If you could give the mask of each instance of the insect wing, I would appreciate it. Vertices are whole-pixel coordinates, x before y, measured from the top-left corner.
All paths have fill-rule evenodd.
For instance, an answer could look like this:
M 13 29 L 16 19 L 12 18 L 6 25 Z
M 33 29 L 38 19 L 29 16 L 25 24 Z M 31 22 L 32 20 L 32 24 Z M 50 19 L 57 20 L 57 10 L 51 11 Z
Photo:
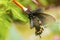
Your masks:
M 48 14 L 40 13 L 38 13 L 34 16 L 37 16 L 41 21 L 43 25 L 45 25 L 51 23 L 55 21 L 55 18 L 52 16 Z

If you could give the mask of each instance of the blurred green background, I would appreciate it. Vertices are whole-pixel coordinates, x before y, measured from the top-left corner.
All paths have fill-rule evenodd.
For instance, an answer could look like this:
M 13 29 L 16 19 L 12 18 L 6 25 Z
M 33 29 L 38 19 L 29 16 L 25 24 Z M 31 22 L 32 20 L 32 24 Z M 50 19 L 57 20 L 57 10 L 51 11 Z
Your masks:
M 60 4 L 60 0 L 39 0 L 40 4 L 41 2 L 43 6 L 44 4 L 44 8 L 50 7 L 52 7 L 46 10 L 44 10 L 44 13 L 50 14 L 54 16 L 56 18 L 56 22 L 52 23 L 47 25 L 47 27 L 44 31 L 41 36 L 43 37 L 41 38 L 38 37 L 40 36 L 35 36 L 35 32 L 34 34 L 35 30 L 34 29 L 30 29 L 29 20 L 26 14 L 18 7 L 11 1 L 13 0 L 0 0 L 0 40 L 56 40 L 60 40 L 59 37 L 60 39 L 60 9 L 59 4 L 60 6 L 59 2 Z M 16 0 L 26 7 L 31 8 L 29 9 L 34 10 L 39 7 L 31 1 L 33 0 Z M 56 38 L 57 39 L 55 39 L 55 38 Z

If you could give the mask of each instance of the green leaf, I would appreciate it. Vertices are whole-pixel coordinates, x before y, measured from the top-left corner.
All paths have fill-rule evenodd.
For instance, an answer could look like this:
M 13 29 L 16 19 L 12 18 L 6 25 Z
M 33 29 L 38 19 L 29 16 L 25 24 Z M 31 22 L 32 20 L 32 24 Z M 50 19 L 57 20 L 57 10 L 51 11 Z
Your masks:
M 0 40 L 5 40 L 9 29 L 10 29 L 10 25 L 12 24 L 13 19 L 11 19 L 11 18 L 8 14 L 7 16 L 8 13 L 11 14 L 9 11 L 7 14 L 7 10 L 11 10 L 13 15 L 13 18 L 15 18 L 21 21 L 26 22 L 27 22 L 27 18 L 28 19 L 24 14 L 23 15 L 20 9 L 10 1 L 8 0 L 0 0 Z

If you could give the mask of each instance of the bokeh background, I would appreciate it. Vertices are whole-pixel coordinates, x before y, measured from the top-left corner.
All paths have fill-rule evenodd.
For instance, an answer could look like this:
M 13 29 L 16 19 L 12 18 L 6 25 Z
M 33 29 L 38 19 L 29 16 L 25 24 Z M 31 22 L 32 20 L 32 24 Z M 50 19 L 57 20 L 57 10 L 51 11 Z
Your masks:
M 56 22 L 48 24 L 47 27 L 46 27 L 41 35 L 41 39 L 39 36 L 35 36 L 35 30 L 34 29 L 30 29 L 29 19 L 28 18 L 26 14 L 27 13 L 25 13 L 18 7 L 11 1 L 13 0 L 0 0 L 0 40 L 60 40 L 60 0 L 38 0 L 43 6 L 44 4 L 44 9 L 47 9 L 42 12 L 48 14 L 49 14 L 53 16 L 56 20 Z M 31 1 L 33 0 L 16 0 L 26 7 L 31 8 L 29 9 L 34 10 L 39 7 Z M 48 21 L 48 20 L 47 19 L 47 21 Z

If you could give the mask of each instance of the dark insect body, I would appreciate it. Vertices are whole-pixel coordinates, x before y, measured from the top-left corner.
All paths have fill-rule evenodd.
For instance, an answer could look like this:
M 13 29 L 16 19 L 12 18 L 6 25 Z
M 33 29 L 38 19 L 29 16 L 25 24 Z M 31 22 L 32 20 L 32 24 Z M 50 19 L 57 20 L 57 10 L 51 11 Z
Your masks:
M 53 16 L 46 14 L 40 11 L 42 10 L 39 8 L 35 10 L 30 12 L 28 15 L 30 20 L 30 26 L 31 30 L 33 28 L 35 28 L 36 31 L 35 32 L 36 35 L 39 35 L 43 32 L 44 28 L 42 26 L 46 25 L 51 22 L 55 21 L 55 18 Z M 47 20 L 48 20 L 48 21 L 47 22 Z M 50 21 L 50 22 L 49 23 L 49 21 Z

